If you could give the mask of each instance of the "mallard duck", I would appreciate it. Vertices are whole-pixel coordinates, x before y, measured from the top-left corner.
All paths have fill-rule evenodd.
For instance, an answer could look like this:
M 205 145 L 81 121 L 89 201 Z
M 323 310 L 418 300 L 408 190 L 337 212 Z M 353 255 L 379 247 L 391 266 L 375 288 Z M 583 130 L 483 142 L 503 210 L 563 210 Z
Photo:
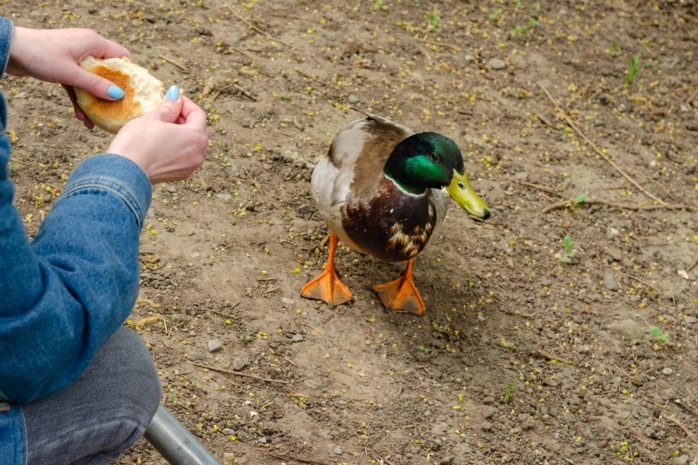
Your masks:
M 417 133 L 385 118 L 369 114 L 366 118 L 356 120 L 342 129 L 332 142 L 327 155 L 314 168 L 311 180 L 311 190 L 320 214 L 329 227 L 329 256 L 323 273 L 306 284 L 300 292 L 303 297 L 324 301 L 332 308 L 350 300 L 353 294 L 339 279 L 333 262 L 339 240 L 353 249 L 386 262 L 407 262 L 405 269 L 398 279 L 373 287 L 387 310 L 406 311 L 421 315 L 425 310 L 425 305 L 413 281 L 412 274 L 414 258 L 424 249 L 435 228 L 445 218 L 450 195 L 472 218 L 489 219 L 490 209 L 473 189 L 464 171 L 464 165 L 460 149 L 451 139 L 434 132 Z

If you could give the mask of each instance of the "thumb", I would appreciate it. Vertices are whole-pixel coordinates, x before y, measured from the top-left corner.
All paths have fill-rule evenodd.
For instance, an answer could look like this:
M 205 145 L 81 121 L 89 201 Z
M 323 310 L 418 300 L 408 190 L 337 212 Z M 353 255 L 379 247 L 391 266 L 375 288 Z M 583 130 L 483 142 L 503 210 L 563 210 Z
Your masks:
M 160 121 L 168 123 L 175 123 L 178 119 L 182 111 L 183 104 L 183 100 L 180 96 L 179 88 L 173 84 L 168 90 L 162 103 L 158 109 L 154 112 L 156 116 Z
M 81 89 L 92 95 L 105 100 L 118 100 L 124 97 L 124 91 L 112 82 L 105 78 L 78 67 L 79 70 L 75 76 L 72 85 Z

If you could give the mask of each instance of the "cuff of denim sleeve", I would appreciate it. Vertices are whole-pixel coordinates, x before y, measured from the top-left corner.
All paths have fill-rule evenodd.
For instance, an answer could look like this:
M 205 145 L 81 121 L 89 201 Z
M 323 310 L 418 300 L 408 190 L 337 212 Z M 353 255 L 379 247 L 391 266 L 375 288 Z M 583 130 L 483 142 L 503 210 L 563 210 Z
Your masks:
M 151 201 L 152 193 L 152 187 L 149 179 L 143 169 L 132 161 L 120 155 L 108 154 L 100 154 L 91 157 L 79 164 L 72 173 L 61 195 L 65 196 L 83 189 L 103 189 L 114 193 L 124 200 L 136 217 L 137 223 L 141 227 Z
M 4 76 L 9 60 L 13 31 L 14 24 L 12 20 L 4 17 L 0 17 L 0 66 L 2 70 L 0 77 Z

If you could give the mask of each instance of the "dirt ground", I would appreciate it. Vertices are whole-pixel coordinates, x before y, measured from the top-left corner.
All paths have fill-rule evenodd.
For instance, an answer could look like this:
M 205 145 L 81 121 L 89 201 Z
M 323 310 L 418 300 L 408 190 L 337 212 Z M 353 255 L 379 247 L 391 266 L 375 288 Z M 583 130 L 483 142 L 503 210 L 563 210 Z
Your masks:
M 424 0 L 308 1 L 49 1 L 38 3 L 3 1 L 2 13 L 29 27 L 90 27 L 130 48 L 135 60 L 168 85 L 176 83 L 208 112 L 212 140 L 205 165 L 189 181 L 156 186 L 141 245 L 141 296 L 129 322 L 148 343 L 163 380 L 163 401 L 221 462 L 240 464 L 480 464 L 491 463 L 585 465 L 620 463 L 694 465 L 698 463 L 698 82 L 698 4 L 694 1 L 428 1 Z M 321 271 L 327 255 L 327 231 L 309 194 L 311 171 L 339 129 L 361 115 L 352 108 L 385 116 L 415 129 L 441 132 L 459 143 L 473 185 L 492 207 L 492 219 L 475 224 L 455 206 L 416 262 L 415 279 L 428 307 L 424 316 L 385 312 L 371 286 L 394 278 L 402 269 L 341 248 L 337 268 L 356 299 L 335 309 L 299 296 L 301 286 Z M 59 86 L 5 77 L 1 86 L 9 101 L 16 203 L 33 235 L 76 163 L 107 147 L 111 135 L 82 128 Z M 162 464 L 166 463 L 143 439 L 118 464 Z

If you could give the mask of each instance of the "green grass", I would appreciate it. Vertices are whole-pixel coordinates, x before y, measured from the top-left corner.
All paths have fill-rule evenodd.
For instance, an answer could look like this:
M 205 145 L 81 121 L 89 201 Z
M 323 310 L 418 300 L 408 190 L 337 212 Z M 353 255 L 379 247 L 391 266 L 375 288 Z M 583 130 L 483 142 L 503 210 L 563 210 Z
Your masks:
M 431 26 L 435 29 L 439 29 L 440 25 L 440 20 L 436 12 L 428 12 L 427 15 L 428 18 Z
M 668 333 L 663 332 L 660 328 L 656 326 L 652 326 L 650 329 L 650 333 L 654 336 L 657 341 L 661 343 L 665 343 L 669 341 L 669 337 Z
M 572 208 L 574 208 L 583 203 L 588 198 L 588 194 L 586 193 L 580 193 L 574 200 L 572 204 Z
M 488 13 L 488 19 L 491 21 L 495 21 L 498 17 L 502 15 L 503 11 L 501 8 Z
M 516 35 L 520 35 L 525 33 L 527 31 L 534 28 L 538 25 L 538 22 L 532 18 L 530 18 L 527 24 L 518 25 L 512 32 L 512 34 Z
M 570 264 L 575 256 L 575 252 L 573 246 L 573 241 L 571 236 L 567 235 L 563 238 L 564 254 L 560 259 L 561 262 Z
M 512 401 L 515 397 L 516 395 L 516 385 L 513 383 L 509 383 L 501 397 L 504 402 L 508 403 Z
M 644 50 L 645 49 L 641 49 L 635 56 L 631 58 L 631 62 L 626 74 L 625 89 L 629 88 L 631 86 L 637 75 L 640 71 L 650 66 L 649 64 L 641 63 L 641 57 Z
M 630 63 L 626 72 L 625 81 L 622 85 L 610 90 L 611 95 L 622 90 L 627 90 L 634 82 L 640 72 L 650 66 L 650 63 L 642 63 L 642 55 L 645 49 L 643 48 L 634 56 L 630 58 Z M 612 46 L 613 51 L 616 52 L 620 51 L 620 46 L 614 43 Z

